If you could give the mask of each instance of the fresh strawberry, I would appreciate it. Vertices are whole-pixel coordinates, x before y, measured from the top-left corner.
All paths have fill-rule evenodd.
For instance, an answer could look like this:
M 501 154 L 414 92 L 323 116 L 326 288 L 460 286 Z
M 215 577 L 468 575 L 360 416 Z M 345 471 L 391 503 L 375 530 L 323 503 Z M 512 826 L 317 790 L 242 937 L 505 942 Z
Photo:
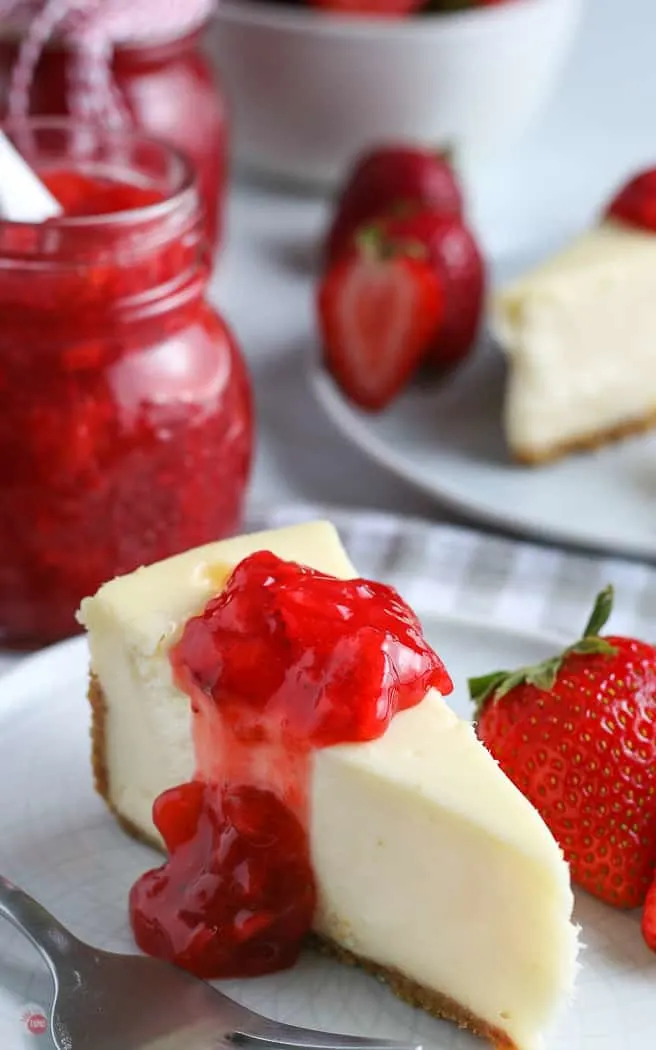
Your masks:
M 320 9 L 346 15 L 362 15 L 370 17 L 402 17 L 412 14 L 423 6 L 424 0 L 310 0 L 311 5 Z
M 418 258 L 377 238 L 370 238 L 356 250 L 333 265 L 322 278 L 318 293 L 318 314 L 326 364 L 345 394 L 361 407 L 374 411 L 384 408 L 403 389 L 437 337 L 444 315 L 444 291 L 439 278 L 426 258 Z
M 641 929 L 645 942 L 652 951 L 656 952 L 656 873 L 647 894 L 643 909 Z
M 376 225 L 384 237 L 418 256 L 423 249 L 442 281 L 445 292 L 445 314 L 436 342 L 428 351 L 426 362 L 438 367 L 452 365 L 463 359 L 473 347 L 481 323 L 485 289 L 485 265 L 475 237 L 463 220 L 457 217 L 444 215 L 425 207 L 414 209 L 406 209 L 380 220 Z
M 326 256 L 329 262 L 334 262 L 343 252 L 348 250 L 355 232 L 368 222 L 403 204 L 424 204 L 443 214 L 461 215 L 463 210 L 462 194 L 453 170 L 444 157 L 426 148 L 408 145 L 390 146 L 376 148 L 358 160 L 348 176 L 340 193 L 334 218 L 327 237 Z
M 480 7 L 498 6 L 511 2 L 511 0 L 430 0 L 426 9 L 430 11 L 455 12 Z
M 611 612 L 613 592 L 610 586 L 599 595 L 583 637 L 562 654 L 535 667 L 470 680 L 471 695 L 477 706 L 477 734 L 509 777 L 540 812 L 569 860 L 573 880 L 592 894 L 617 907 L 630 908 L 643 904 L 656 868 L 656 648 L 631 638 L 599 635 Z
M 614 218 L 624 223 L 651 231 L 656 231 L 656 169 L 651 169 L 643 172 L 632 179 L 622 188 L 612 201 L 607 210 L 608 217 Z

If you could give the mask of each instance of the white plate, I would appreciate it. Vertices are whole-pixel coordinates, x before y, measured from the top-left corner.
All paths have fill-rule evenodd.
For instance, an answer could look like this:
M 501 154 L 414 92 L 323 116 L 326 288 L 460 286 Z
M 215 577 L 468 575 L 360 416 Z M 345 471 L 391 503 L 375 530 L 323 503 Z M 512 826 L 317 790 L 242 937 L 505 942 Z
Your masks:
M 157 858 L 152 852 L 123 835 L 92 790 L 89 766 L 88 711 L 85 696 L 87 661 L 85 641 L 76 639 L 27 660 L 0 682 L 0 870 L 34 894 L 79 936 L 107 949 L 131 951 L 133 946 L 126 921 L 126 899 L 130 883 Z M 653 1047 L 656 1028 L 656 959 L 641 941 L 638 915 L 616 912 L 581 894 L 577 903 L 577 919 L 582 923 L 586 950 L 575 1003 L 566 1013 L 548 1042 L 548 1050 L 645 1050 Z M 255 1009 L 287 1021 L 343 1031 L 421 1038 L 427 1047 L 454 1050 L 474 1050 L 482 1044 L 454 1028 L 406 1006 L 372 979 L 355 970 L 309 954 L 291 971 L 268 978 L 228 983 L 223 987 Z M 49 999 L 49 978 L 32 949 L 7 926 L 0 939 L 0 1047 L 45 1050 L 52 1045 L 48 1034 L 39 1034 Z M 466 714 L 465 678 L 495 666 L 524 664 L 544 657 L 552 647 L 543 640 L 424 614 L 426 632 L 441 651 L 456 681 L 455 708 Z
M 311 364 L 310 381 L 322 405 L 341 432 L 377 462 L 456 511 L 503 528 L 549 540 L 652 559 L 656 558 L 656 434 L 641 436 L 584 455 L 572 456 L 553 464 L 531 469 L 510 462 L 500 424 L 505 365 L 499 353 L 488 345 L 441 385 L 414 387 L 380 415 L 369 414 L 350 404 L 317 360 Z

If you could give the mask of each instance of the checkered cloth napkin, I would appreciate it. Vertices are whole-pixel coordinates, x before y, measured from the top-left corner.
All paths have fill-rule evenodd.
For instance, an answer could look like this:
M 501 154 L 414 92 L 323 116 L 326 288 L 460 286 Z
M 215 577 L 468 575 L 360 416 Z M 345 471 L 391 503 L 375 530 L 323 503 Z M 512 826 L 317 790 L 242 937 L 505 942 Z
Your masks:
M 271 528 L 306 520 L 326 517 L 335 524 L 359 574 L 393 584 L 420 615 L 429 612 L 487 621 L 512 628 L 571 640 L 585 625 L 596 593 L 609 582 L 615 585 L 616 597 L 611 626 L 613 633 L 625 633 L 656 642 L 656 569 L 639 563 L 580 555 L 482 533 L 467 528 L 432 523 L 375 512 L 354 512 L 317 505 L 305 505 L 252 514 L 247 529 Z
M 596 593 L 609 582 L 615 585 L 616 599 L 611 625 L 613 633 L 623 633 L 656 642 L 656 569 L 638 563 L 576 555 L 445 524 L 437 524 L 375 512 L 357 512 L 316 505 L 301 505 L 251 513 L 244 531 L 266 529 L 318 518 L 330 519 L 335 525 L 360 575 L 392 584 L 419 615 L 441 614 L 488 622 L 569 641 L 584 628 Z M 17 656 L 0 653 L 0 675 L 17 664 Z

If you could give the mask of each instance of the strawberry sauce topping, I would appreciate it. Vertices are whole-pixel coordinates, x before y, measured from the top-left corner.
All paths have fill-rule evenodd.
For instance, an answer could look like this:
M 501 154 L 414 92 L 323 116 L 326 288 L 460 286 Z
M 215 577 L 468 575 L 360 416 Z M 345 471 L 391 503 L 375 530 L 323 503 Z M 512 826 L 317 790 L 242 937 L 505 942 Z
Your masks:
M 360 579 L 344 581 L 280 559 L 268 552 L 258 552 L 238 564 L 220 595 L 189 621 L 171 655 L 174 678 L 191 699 L 197 772 L 194 781 L 166 791 L 155 803 L 153 817 L 170 853 L 165 865 L 144 875 L 131 890 L 130 910 L 135 939 L 144 952 L 167 959 L 205 978 L 253 976 L 293 965 L 313 918 L 316 896 L 308 833 L 312 752 L 331 745 L 375 740 L 384 733 L 396 713 L 419 704 L 431 686 L 448 695 L 453 685 L 441 661 L 425 641 L 417 617 L 390 587 Z
M 89 175 L 79 171 L 64 169 L 54 169 L 40 172 L 40 177 L 61 206 L 67 218 L 93 217 L 129 211 L 162 202 L 165 198 L 161 192 L 154 188 L 116 180 L 96 174 Z

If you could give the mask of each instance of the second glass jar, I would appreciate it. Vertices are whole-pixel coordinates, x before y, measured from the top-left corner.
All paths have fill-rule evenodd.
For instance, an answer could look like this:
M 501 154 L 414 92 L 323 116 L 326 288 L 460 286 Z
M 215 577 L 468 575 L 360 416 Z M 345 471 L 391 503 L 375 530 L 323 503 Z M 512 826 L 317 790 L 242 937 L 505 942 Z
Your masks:
M 223 226 L 223 210 L 227 186 L 229 132 L 225 101 L 217 74 L 203 49 L 204 28 L 164 41 L 140 40 L 115 46 L 110 73 L 134 121 L 135 130 L 167 141 L 185 152 L 196 168 L 201 198 L 205 210 L 208 238 L 212 249 L 220 246 Z M 55 39 L 44 48 L 36 68 L 30 91 L 30 106 L 32 116 L 69 116 L 71 73 L 74 53 L 65 40 Z M 17 32 L 0 31 L 0 120 L 6 116 L 11 73 L 18 56 L 21 40 Z

